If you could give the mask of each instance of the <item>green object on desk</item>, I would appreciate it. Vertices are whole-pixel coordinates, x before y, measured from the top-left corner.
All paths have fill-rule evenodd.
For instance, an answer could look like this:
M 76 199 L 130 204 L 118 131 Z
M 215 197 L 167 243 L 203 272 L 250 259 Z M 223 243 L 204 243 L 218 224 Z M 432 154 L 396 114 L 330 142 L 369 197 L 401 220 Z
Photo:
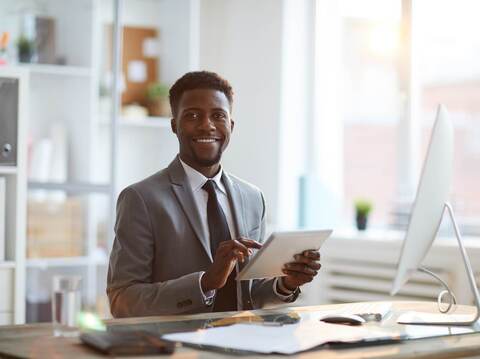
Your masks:
M 96 314 L 88 312 L 82 312 L 78 314 L 78 318 L 77 322 L 79 327 L 82 331 L 88 330 L 105 331 L 106 327 L 101 319 Z

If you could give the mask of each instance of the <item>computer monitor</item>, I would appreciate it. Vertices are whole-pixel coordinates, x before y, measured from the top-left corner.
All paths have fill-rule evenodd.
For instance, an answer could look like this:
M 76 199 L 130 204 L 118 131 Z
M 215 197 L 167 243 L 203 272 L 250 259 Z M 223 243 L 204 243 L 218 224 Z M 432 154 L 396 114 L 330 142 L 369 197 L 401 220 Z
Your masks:
M 438 230 L 449 194 L 453 170 L 454 137 L 452 124 L 449 119 L 447 111 L 441 104 L 438 109 L 420 179 L 414 204 L 411 213 L 408 227 L 399 259 L 396 277 L 390 294 L 395 295 L 408 280 L 418 269 L 432 244 Z
M 400 316 L 397 321 L 404 324 L 451 325 L 472 325 L 480 319 L 480 296 L 471 264 L 463 244 L 460 232 L 454 216 L 453 210 L 448 200 L 453 171 L 454 137 L 453 128 L 446 110 L 441 104 L 438 109 L 421 175 L 406 234 L 398 263 L 397 273 L 390 294 L 396 294 L 417 269 L 431 275 L 442 283 L 446 290 L 441 292 L 438 299 L 440 313 L 435 314 L 416 312 L 408 312 Z M 455 298 L 448 285 L 438 276 L 427 269 L 420 266 L 437 234 L 444 212 L 448 213 L 451 219 L 469 283 L 477 310 L 474 316 L 446 314 L 455 302 Z M 440 303 L 445 292 L 450 295 L 450 304 L 446 310 L 440 308 Z

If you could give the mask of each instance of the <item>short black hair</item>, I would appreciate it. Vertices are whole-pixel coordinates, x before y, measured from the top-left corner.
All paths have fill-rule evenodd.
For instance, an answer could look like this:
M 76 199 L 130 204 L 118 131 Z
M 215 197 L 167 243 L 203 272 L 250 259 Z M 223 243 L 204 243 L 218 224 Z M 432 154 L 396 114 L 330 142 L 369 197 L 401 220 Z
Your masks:
M 176 116 L 177 111 L 180 100 L 183 93 L 189 90 L 200 89 L 211 89 L 223 92 L 228 100 L 231 108 L 233 103 L 233 90 L 228 81 L 216 73 L 207 71 L 194 71 L 187 73 L 177 80 L 170 89 L 169 94 L 169 98 L 172 114 Z

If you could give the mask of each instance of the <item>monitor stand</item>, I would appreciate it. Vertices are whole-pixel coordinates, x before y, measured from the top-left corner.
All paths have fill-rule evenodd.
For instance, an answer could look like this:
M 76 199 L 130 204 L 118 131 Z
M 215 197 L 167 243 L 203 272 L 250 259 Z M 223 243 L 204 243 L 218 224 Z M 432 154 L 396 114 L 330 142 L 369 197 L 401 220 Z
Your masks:
M 441 314 L 414 312 L 408 312 L 401 314 L 397 321 L 399 323 L 404 324 L 427 325 L 458 326 L 470 326 L 475 324 L 480 317 L 480 297 L 479 293 L 470 261 L 462 241 L 461 235 L 453 213 L 450 203 L 446 202 L 443 213 L 448 212 L 453 225 L 459 248 L 461 253 L 468 279 L 469 284 L 473 294 L 476 308 L 476 315 L 467 315 L 447 314 L 453 308 L 456 303 L 455 296 L 446 283 L 437 275 L 425 268 L 420 268 L 417 270 L 430 275 L 441 282 L 446 289 L 439 294 L 438 299 L 439 310 Z M 442 299 L 445 294 L 449 294 L 450 302 L 448 306 L 444 311 L 441 307 Z

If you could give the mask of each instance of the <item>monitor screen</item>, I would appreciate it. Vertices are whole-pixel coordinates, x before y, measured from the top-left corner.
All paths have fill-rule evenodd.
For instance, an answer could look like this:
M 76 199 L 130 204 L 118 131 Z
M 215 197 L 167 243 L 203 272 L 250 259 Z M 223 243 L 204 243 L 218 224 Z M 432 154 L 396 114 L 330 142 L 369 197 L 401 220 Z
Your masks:
M 392 295 L 396 294 L 418 268 L 426 255 L 437 233 L 442 217 L 446 202 L 448 201 L 453 169 L 454 138 L 452 126 L 445 106 L 439 105 L 420 179 L 415 200 L 411 213 L 408 227 L 398 263 L 397 271 L 391 292 Z

